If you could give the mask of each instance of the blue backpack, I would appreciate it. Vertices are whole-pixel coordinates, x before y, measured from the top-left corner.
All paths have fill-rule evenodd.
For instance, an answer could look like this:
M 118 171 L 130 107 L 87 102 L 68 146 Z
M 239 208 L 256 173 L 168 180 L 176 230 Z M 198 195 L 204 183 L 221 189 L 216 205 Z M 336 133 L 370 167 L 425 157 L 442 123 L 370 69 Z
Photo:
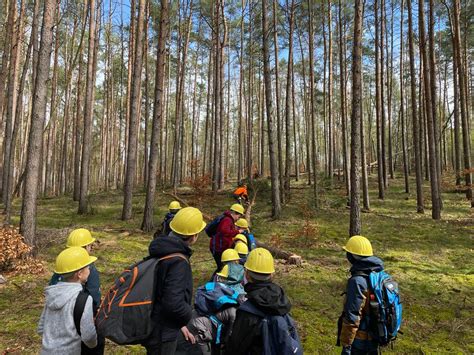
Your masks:
M 257 248 L 256 240 L 253 234 L 252 233 L 244 232 L 243 234 L 246 236 L 248 243 L 249 252 L 256 248 Z
M 248 300 L 239 307 L 239 311 L 250 313 L 262 318 L 261 326 L 261 330 L 263 347 L 263 351 L 262 355 L 287 355 L 292 354 L 299 355 L 303 355 L 303 350 L 297 331 L 294 321 L 289 314 L 283 316 L 273 315 L 267 315 L 261 311 Z
M 224 309 L 225 307 L 238 306 L 240 293 L 232 289 L 221 283 L 215 282 L 208 282 L 203 286 L 199 287 L 196 292 L 195 299 L 195 309 L 200 316 L 207 316 L 217 328 L 217 333 L 215 341 L 216 344 L 220 344 L 220 340 L 222 331 L 223 323 L 216 317 L 216 313 Z
M 224 214 L 222 214 L 216 217 L 206 226 L 205 231 L 208 236 L 212 238 L 212 237 L 216 235 L 218 226 L 224 217 L 225 217 Z
M 401 327 L 402 315 L 402 306 L 399 291 L 398 283 L 394 281 L 390 275 L 384 271 L 373 272 L 368 275 L 370 294 L 370 324 L 379 345 L 384 346 L 395 340 Z

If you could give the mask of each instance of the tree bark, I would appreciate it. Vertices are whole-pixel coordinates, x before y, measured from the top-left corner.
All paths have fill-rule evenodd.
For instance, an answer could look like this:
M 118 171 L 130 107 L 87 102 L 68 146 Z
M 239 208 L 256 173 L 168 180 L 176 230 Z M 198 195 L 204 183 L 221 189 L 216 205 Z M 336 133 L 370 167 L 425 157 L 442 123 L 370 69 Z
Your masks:
M 266 16 L 267 8 L 266 0 L 262 0 L 262 28 L 263 50 L 264 79 L 265 83 L 265 97 L 267 121 L 268 138 L 270 162 L 271 183 L 272 193 L 272 218 L 279 218 L 281 213 L 280 194 L 279 174 L 277 158 L 275 153 L 274 142 L 274 137 L 273 114 L 270 70 L 269 59 L 269 46 L 268 41 L 269 33 Z
M 147 232 L 153 230 L 154 226 L 153 218 L 154 212 L 154 206 L 156 186 L 156 174 L 158 166 L 158 155 L 159 141 L 163 111 L 164 85 L 164 78 L 166 62 L 166 40 L 168 36 L 169 20 L 169 16 L 168 9 L 169 5 L 168 0 L 161 0 L 161 4 L 160 19 L 158 31 L 159 36 L 158 39 L 155 84 L 155 91 L 153 115 L 150 150 L 149 164 L 147 182 L 147 190 L 144 213 L 141 229 Z
M 355 14 L 354 23 L 352 76 L 352 102 L 351 125 L 351 171 L 350 220 L 349 236 L 361 235 L 360 204 L 360 175 L 359 171 L 361 160 L 360 153 L 361 155 L 360 139 L 362 103 L 362 82 L 361 78 L 362 66 L 362 32 L 363 10 L 363 4 L 362 0 L 355 0 Z
M 403 36 L 404 14 L 404 0 L 401 0 L 400 15 L 400 113 L 402 142 L 403 160 L 404 181 L 405 185 L 405 191 L 407 194 L 410 192 L 409 185 L 408 158 L 407 153 L 407 147 L 406 140 L 407 136 L 405 119 L 404 94 L 404 40 Z M 393 178 L 393 166 L 391 162 L 391 177 Z M 391 150 L 389 153 L 390 161 L 391 161 Z
M 145 0 L 139 0 L 139 11 L 137 25 L 135 44 L 135 48 L 132 80 L 131 87 L 130 108 L 129 141 L 127 155 L 127 164 L 124 187 L 124 200 L 122 212 L 122 220 L 129 220 L 132 216 L 132 201 L 137 162 L 137 124 L 139 115 L 141 79 L 143 55 L 143 34 L 145 11 Z
M 53 36 L 53 25 L 56 0 L 44 0 L 44 7 L 40 46 L 38 58 L 38 66 L 36 74 L 32 114 L 29 136 L 26 167 L 25 172 L 25 181 L 23 194 L 22 207 L 20 218 L 20 232 L 23 236 L 27 244 L 34 247 L 36 239 L 36 204 L 38 192 L 40 148 L 42 143 L 42 136 L 46 112 L 47 90 L 47 83 L 49 75 L 51 52 Z

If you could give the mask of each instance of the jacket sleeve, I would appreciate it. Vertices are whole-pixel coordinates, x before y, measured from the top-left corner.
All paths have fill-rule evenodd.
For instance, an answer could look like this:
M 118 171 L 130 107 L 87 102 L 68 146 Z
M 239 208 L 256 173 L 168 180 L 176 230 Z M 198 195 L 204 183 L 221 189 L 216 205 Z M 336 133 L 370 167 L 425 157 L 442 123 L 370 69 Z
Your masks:
M 89 348 L 93 348 L 97 346 L 97 335 L 93 317 L 92 297 L 88 297 L 85 306 L 84 311 L 82 315 L 80 323 L 81 337 L 82 342 Z
M 47 305 L 45 305 L 42 312 L 39 320 L 37 329 L 37 333 L 41 335 L 43 334 L 44 326 L 44 317 L 46 306 Z
M 93 299 L 94 309 L 97 308 L 100 304 L 101 299 L 100 284 L 100 278 L 99 273 L 97 269 L 94 264 L 90 264 L 90 274 L 85 287 L 87 291 L 92 298 Z
M 364 306 L 366 298 L 364 294 L 367 289 L 367 283 L 364 277 L 356 277 L 349 279 L 347 287 L 346 301 L 344 308 L 344 314 L 340 339 L 343 346 L 350 346 L 354 340 L 356 334 L 362 317 L 362 310 Z
M 190 320 L 192 316 L 192 306 L 186 302 L 185 297 L 186 292 L 185 287 L 185 283 L 183 277 L 190 272 L 189 265 L 185 260 L 178 260 L 171 264 L 167 272 L 161 295 L 161 305 L 163 313 L 168 317 L 174 320 L 179 327 L 185 326 Z
M 244 355 L 248 354 L 254 344 L 257 337 L 260 336 L 260 331 L 259 326 L 260 320 L 258 317 L 242 311 L 237 311 L 237 313 L 232 332 L 226 348 L 226 354 L 235 355 Z

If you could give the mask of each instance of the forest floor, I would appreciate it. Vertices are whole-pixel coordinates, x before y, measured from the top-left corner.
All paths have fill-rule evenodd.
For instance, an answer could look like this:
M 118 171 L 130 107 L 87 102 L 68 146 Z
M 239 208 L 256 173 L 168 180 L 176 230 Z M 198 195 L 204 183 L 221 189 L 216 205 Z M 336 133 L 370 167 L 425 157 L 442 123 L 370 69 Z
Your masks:
M 474 214 L 463 194 L 454 192 L 454 186 L 444 184 L 442 221 L 433 221 L 430 215 L 429 198 L 425 198 L 426 214 L 416 214 L 416 193 L 404 194 L 403 179 L 391 181 L 384 201 L 378 201 L 375 180 L 371 182 L 371 212 L 362 214 L 362 233 L 372 241 L 375 253 L 385 261 L 386 268 L 400 284 L 404 308 L 402 332 L 392 351 L 387 349 L 387 353 L 423 354 L 430 353 L 474 353 L 474 254 Z M 349 214 L 342 185 L 336 182 L 334 188 L 325 188 L 321 195 L 321 207 L 317 211 L 312 208 L 312 189 L 301 181 L 294 184 L 291 197 L 278 221 L 271 221 L 270 193 L 268 189 L 259 190 L 256 203 L 252 209 L 252 229 L 257 239 L 301 255 L 305 261 L 302 266 L 287 265 L 282 261 L 277 261 L 275 281 L 285 289 L 293 305 L 292 314 L 298 323 L 306 354 L 338 353 L 341 349 L 336 347 L 336 323 L 342 307 L 342 298 L 349 266 L 341 247 L 347 239 Z M 64 247 L 66 238 L 70 230 L 77 227 L 88 227 L 99 241 L 92 254 L 98 256 L 97 267 L 101 274 L 102 292 L 106 292 L 113 280 L 125 267 L 147 255 L 147 248 L 152 235 L 140 232 L 144 194 L 138 192 L 134 198 L 134 218 L 126 223 L 120 220 L 122 197 L 120 191 L 91 195 L 92 213 L 86 216 L 76 215 L 77 205 L 68 197 L 40 199 L 38 210 L 38 221 L 40 232 L 39 256 L 44 262 L 48 271 L 40 275 L 7 275 L 8 282 L 0 288 L 0 352 L 15 350 L 25 353 L 38 353 L 42 341 L 36 333 L 36 327 L 43 305 L 43 287 L 47 284 L 56 254 Z M 208 249 L 208 238 L 204 233 L 195 245 L 192 263 L 195 287 L 208 279 L 214 268 L 214 263 Z M 232 204 L 230 192 L 214 195 L 210 193 L 188 194 L 180 196 L 212 217 Z M 119 347 L 108 342 L 106 353 L 144 353 L 140 346 Z M 171 198 L 159 192 L 157 196 L 156 221 L 160 221 Z M 15 201 L 15 215 L 19 213 L 19 201 Z M 425 185 L 425 196 L 429 197 L 429 184 Z

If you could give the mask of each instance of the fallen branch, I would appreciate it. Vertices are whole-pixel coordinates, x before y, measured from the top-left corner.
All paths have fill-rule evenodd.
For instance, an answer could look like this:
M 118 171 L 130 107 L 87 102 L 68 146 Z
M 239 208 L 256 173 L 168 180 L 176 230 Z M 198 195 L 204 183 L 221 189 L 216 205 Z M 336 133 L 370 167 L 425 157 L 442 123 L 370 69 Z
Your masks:
M 274 258 L 278 259 L 282 259 L 286 260 L 291 264 L 301 265 L 302 261 L 302 257 L 291 252 L 286 251 L 272 246 L 270 246 L 261 242 L 257 241 L 257 245 L 258 247 L 262 247 L 270 251 Z
M 186 207 L 190 206 L 189 205 L 185 200 L 179 197 L 175 194 L 171 193 L 168 193 L 164 191 L 162 193 L 165 195 L 169 196 L 176 200 Z M 213 217 L 201 211 L 205 220 L 211 221 L 213 218 Z

